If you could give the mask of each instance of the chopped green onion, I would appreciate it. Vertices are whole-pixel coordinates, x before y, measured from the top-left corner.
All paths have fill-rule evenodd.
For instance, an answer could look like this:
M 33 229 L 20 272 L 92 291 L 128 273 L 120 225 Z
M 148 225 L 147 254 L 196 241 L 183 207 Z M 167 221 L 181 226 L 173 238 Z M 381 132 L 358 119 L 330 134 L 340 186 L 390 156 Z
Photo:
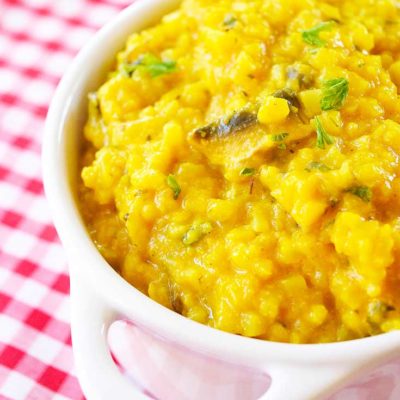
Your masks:
M 131 63 L 125 62 L 120 65 L 120 71 L 125 75 L 129 77 L 131 77 L 134 71 L 138 68 L 138 64 L 137 62 Z
M 277 134 L 272 136 L 272 140 L 276 142 L 281 142 L 290 135 L 287 133 L 279 133 L 281 134 Z
M 205 223 L 196 223 L 192 225 L 189 229 L 184 235 L 182 239 L 183 244 L 186 245 L 191 245 L 201 240 L 204 236 L 208 234 L 212 231 L 212 227 L 211 223 L 207 222 L 203 222 Z
M 302 38 L 304 42 L 310 45 L 321 47 L 325 45 L 326 41 L 320 38 L 319 35 L 322 31 L 327 31 L 333 28 L 334 22 L 332 21 L 326 21 L 328 22 L 323 22 L 307 30 L 302 31 Z
M 181 188 L 176 179 L 174 176 L 175 175 L 170 174 L 167 178 L 167 184 L 171 189 L 173 192 L 173 196 L 175 200 L 176 200 L 181 192 Z
M 171 73 L 176 71 L 176 61 L 162 61 L 161 59 L 150 53 L 146 53 L 138 58 L 135 62 L 131 63 L 125 63 L 121 65 L 122 71 L 129 76 L 132 76 L 133 72 L 138 68 L 142 68 L 148 72 L 152 78 Z
M 227 27 L 232 28 L 234 27 L 237 21 L 237 20 L 234 16 L 229 14 L 229 15 L 226 16 L 223 22 L 223 25 Z
M 333 144 L 334 142 L 334 138 L 330 135 L 327 133 L 320 120 L 319 117 L 315 117 L 315 121 L 317 136 L 317 141 L 316 146 L 319 148 L 324 149 L 326 144 Z
M 316 169 L 322 172 L 326 172 L 332 170 L 328 166 L 320 162 L 316 161 L 311 161 L 305 169 L 306 171 L 311 172 L 312 170 L 316 170 Z
M 287 147 L 285 143 L 281 143 L 277 146 L 278 148 L 278 149 L 282 150 L 286 150 Z
M 346 191 L 358 197 L 367 203 L 371 201 L 372 197 L 372 193 L 371 189 L 365 186 L 355 186 L 350 188 Z
M 323 82 L 322 87 L 322 96 L 320 102 L 321 109 L 325 111 L 334 109 L 337 110 L 341 108 L 348 94 L 349 90 L 349 83 L 347 79 L 343 78 L 335 78 Z
M 240 172 L 240 175 L 243 176 L 252 176 L 254 175 L 256 171 L 255 168 L 251 168 L 245 167 L 247 168 L 243 168 Z

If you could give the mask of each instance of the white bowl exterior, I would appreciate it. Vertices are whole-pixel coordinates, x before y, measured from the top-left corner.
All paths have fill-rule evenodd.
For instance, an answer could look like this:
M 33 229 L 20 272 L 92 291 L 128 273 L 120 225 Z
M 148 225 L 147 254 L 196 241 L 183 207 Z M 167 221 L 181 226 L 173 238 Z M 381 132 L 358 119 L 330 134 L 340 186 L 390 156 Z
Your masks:
M 235 366 L 209 358 L 204 357 L 168 342 L 163 341 L 126 322 L 118 321 L 110 327 L 110 343 L 113 353 L 117 355 L 119 361 L 134 379 L 149 391 L 155 398 L 165 400 L 217 400 L 221 399 L 238 400 L 249 400 L 258 399 L 269 387 L 270 379 L 259 371 Z M 370 369 L 338 391 L 327 400 L 400 400 L 400 356 L 374 368 Z M 291 381 L 285 380 L 285 387 L 280 393 L 278 399 L 287 400 L 299 400 L 298 393 L 291 397 L 286 388 L 291 385 Z M 135 364 L 134 360 L 142 360 Z
M 395 355 L 400 355 L 400 331 L 359 340 L 340 343 L 309 345 L 286 344 L 255 340 L 218 331 L 189 320 L 159 305 L 125 282 L 105 261 L 98 252 L 86 231 L 75 202 L 73 187 L 77 171 L 76 164 L 82 129 L 86 116 L 86 98 L 88 92 L 95 89 L 103 81 L 117 51 L 122 48 L 128 35 L 153 23 L 163 14 L 177 6 L 179 0 L 143 0 L 135 3 L 119 15 L 96 35 L 78 56 L 58 87 L 49 111 L 43 146 L 43 173 L 46 194 L 49 200 L 56 227 L 65 248 L 70 266 L 72 287 L 77 280 L 111 309 L 148 331 L 153 332 L 164 339 L 206 355 L 238 365 L 266 372 L 272 376 L 273 381 L 268 398 L 281 399 L 283 389 L 286 399 L 308 399 L 317 394 L 327 394 L 349 377 L 374 364 L 381 364 Z M 90 358 L 93 354 L 84 354 Z

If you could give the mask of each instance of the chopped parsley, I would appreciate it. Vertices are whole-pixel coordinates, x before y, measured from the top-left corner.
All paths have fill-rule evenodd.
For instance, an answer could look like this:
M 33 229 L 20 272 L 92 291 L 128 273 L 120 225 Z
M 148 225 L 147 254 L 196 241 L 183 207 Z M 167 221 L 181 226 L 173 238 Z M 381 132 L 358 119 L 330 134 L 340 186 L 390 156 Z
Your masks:
M 176 71 L 176 61 L 164 61 L 154 55 L 150 53 L 146 53 L 138 58 L 135 62 L 131 63 L 126 63 L 122 64 L 121 69 L 126 75 L 131 76 L 136 69 L 141 68 L 148 72 L 152 78 L 171 73 Z
M 283 140 L 289 136 L 289 134 L 287 133 L 279 133 L 281 134 L 277 134 L 272 136 L 272 140 L 276 142 L 280 142 L 285 141 Z
M 326 41 L 320 38 L 319 35 L 322 31 L 327 31 L 333 28 L 334 22 L 332 21 L 327 21 L 319 24 L 307 30 L 303 30 L 302 33 L 302 38 L 304 42 L 310 45 L 319 47 L 323 47 L 326 43 Z
M 282 150 L 286 150 L 287 147 L 285 143 L 279 143 L 277 147 L 278 147 L 278 149 Z
M 225 27 L 232 28 L 236 25 L 237 20 L 233 15 L 227 14 L 223 22 L 223 24 Z
M 171 189 L 172 190 L 174 199 L 176 200 L 181 192 L 181 188 L 176 179 L 174 176 L 175 175 L 170 174 L 167 178 L 167 184 Z
M 186 245 L 191 245 L 197 242 L 202 239 L 205 235 L 209 234 L 212 230 L 212 226 L 210 222 L 205 222 L 201 223 L 196 223 L 192 225 L 189 229 L 184 235 L 182 239 L 183 244 Z
M 371 201 L 372 197 L 372 193 L 371 189 L 365 186 L 355 186 L 350 188 L 346 191 L 358 197 L 367 203 Z
M 240 175 L 243 176 L 253 176 L 255 173 L 256 172 L 255 168 L 250 168 L 246 167 L 244 168 L 240 171 Z
M 315 122 L 317 135 L 317 139 L 316 146 L 319 148 L 324 149 L 327 144 L 333 144 L 334 142 L 334 138 L 330 135 L 327 133 L 320 120 L 319 117 L 315 117 Z
M 337 110 L 341 108 L 348 94 L 349 90 L 349 83 L 347 79 L 343 78 L 337 78 L 324 81 L 322 85 L 322 96 L 320 102 L 321 109 L 325 111 L 334 109 Z

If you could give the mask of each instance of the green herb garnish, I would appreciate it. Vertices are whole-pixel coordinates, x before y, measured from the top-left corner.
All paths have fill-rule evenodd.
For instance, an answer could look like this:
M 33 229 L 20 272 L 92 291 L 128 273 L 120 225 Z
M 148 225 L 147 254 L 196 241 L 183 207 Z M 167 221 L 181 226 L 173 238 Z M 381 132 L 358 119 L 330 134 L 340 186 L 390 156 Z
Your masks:
M 277 147 L 279 148 L 277 149 L 285 150 L 287 147 L 285 143 L 283 143 L 283 142 L 287 136 L 288 138 L 289 134 L 287 133 L 281 133 L 272 136 L 272 140 L 275 142 L 280 142 Z
M 129 77 L 131 77 L 134 71 L 138 68 L 138 64 L 137 62 L 129 63 L 126 62 L 120 65 L 120 71 L 125 75 Z
M 306 171 L 310 172 L 313 170 L 318 170 L 322 172 L 326 172 L 332 170 L 328 166 L 320 162 L 316 161 L 311 161 L 305 169 Z
M 253 176 L 255 174 L 256 170 L 255 168 L 250 168 L 246 167 L 244 168 L 240 171 L 240 175 L 243 176 Z
M 348 94 L 349 90 L 349 83 L 347 79 L 343 78 L 336 78 L 330 80 L 324 81 L 322 85 L 322 97 L 320 103 L 321 109 L 325 111 L 334 109 L 336 110 L 341 108 Z
M 176 200 L 181 192 L 181 188 L 176 179 L 174 175 L 170 174 L 167 178 L 167 184 L 171 189 L 173 192 L 173 198 Z
M 230 15 L 227 15 L 224 20 L 223 23 L 223 25 L 227 27 L 232 28 L 236 25 L 237 20 L 234 16 Z
M 186 245 L 191 245 L 197 242 L 202 239 L 205 235 L 209 234 L 212 230 L 212 226 L 210 222 L 205 222 L 203 223 L 197 223 L 193 224 L 185 234 L 182 239 L 183 244 Z
M 289 134 L 287 133 L 279 133 L 281 134 L 277 134 L 272 136 L 272 140 L 276 142 L 280 142 L 285 141 L 283 140 L 289 136 Z
M 315 117 L 315 121 L 317 136 L 317 141 L 316 146 L 319 148 L 324 149 L 326 144 L 333 144 L 334 142 L 334 138 L 330 135 L 327 133 L 320 120 L 319 117 Z
M 323 22 L 307 30 L 303 30 L 302 33 L 302 37 L 304 42 L 310 45 L 316 46 L 319 47 L 323 47 L 326 43 L 326 41 L 320 38 L 319 35 L 322 31 L 327 31 L 333 28 L 334 22 L 332 21 L 326 21 L 328 22 Z
M 164 61 L 154 55 L 150 53 L 146 53 L 138 58 L 139 59 L 132 63 L 126 63 L 122 64 L 121 68 L 123 72 L 130 76 L 131 76 L 136 69 L 141 68 L 145 70 L 149 73 L 152 78 L 171 73 L 176 71 L 176 61 Z
M 365 186 L 355 186 L 346 190 L 346 192 L 348 192 L 358 197 L 367 203 L 371 201 L 372 197 L 372 193 L 371 189 Z

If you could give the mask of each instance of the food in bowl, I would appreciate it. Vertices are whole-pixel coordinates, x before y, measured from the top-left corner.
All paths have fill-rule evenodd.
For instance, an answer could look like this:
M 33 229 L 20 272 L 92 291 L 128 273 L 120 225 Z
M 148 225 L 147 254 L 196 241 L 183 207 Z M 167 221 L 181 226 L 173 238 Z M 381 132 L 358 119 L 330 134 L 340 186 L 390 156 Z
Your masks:
M 399 13 L 395 1 L 304 1 L 282 0 L 226 1 L 184 0 L 178 10 L 164 17 L 159 24 L 130 37 L 103 86 L 89 96 L 89 113 L 85 131 L 86 144 L 82 157 L 81 209 L 89 230 L 100 252 L 126 280 L 156 301 L 193 320 L 232 333 L 274 341 L 298 343 L 335 342 L 368 336 L 400 328 L 400 102 L 397 92 L 400 85 L 400 59 Z

